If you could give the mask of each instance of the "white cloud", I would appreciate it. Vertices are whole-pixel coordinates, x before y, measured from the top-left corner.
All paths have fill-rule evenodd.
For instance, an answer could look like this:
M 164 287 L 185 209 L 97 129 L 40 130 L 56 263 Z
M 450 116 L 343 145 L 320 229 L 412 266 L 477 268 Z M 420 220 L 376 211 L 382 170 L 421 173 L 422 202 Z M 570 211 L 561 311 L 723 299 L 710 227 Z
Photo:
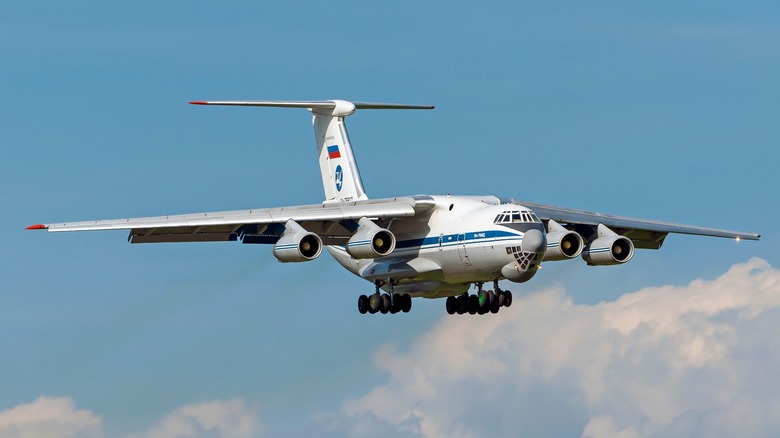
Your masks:
M 218 400 L 188 405 L 179 408 L 165 416 L 144 433 L 132 434 L 127 438 L 205 438 L 209 437 L 232 438 L 254 438 L 261 435 L 264 428 L 256 410 L 246 405 L 243 399 L 237 398 L 224 401 Z M 18 405 L 10 409 L 0 412 L 0 438 L 100 438 L 104 437 L 101 417 L 88 410 L 76 410 L 73 401 L 66 397 L 51 397 L 41 396 L 32 403 Z
M 684 287 L 665 286 L 645 289 L 594 306 L 574 304 L 561 289 L 553 289 L 526 295 L 516 292 L 513 307 L 496 315 L 445 317 L 434 329 L 412 341 L 408 349 L 390 345 L 380 348 L 375 357 L 377 366 L 388 373 L 390 381 L 344 403 L 339 413 L 317 415 L 307 426 L 307 434 L 323 436 L 424 436 L 428 437 L 537 436 L 633 437 L 644 436 L 780 436 L 780 345 L 780 272 L 761 259 L 751 259 L 711 281 L 696 280 Z M 129 438 L 258 437 L 265 431 L 256 408 L 239 399 L 200 402 L 175 409 L 145 431 Z M 34 401 L 0 412 L 0 437 L 74 437 L 103 438 L 102 417 L 79 408 L 67 397 L 41 397 Z
M 243 399 L 238 398 L 225 401 L 219 400 L 183 406 L 170 413 L 160 420 L 144 433 L 131 435 L 131 438 L 185 438 L 208 437 L 239 438 L 251 438 L 259 436 L 263 430 L 263 426 L 256 411 L 247 406 Z
M 7 410 L 0 412 L 0 436 L 7 438 L 24 438 L 28 437 L 43 438 L 99 438 L 103 436 L 101 418 L 88 410 L 77 410 L 72 400 L 66 397 L 47 397 L 43 396 L 28 404 L 21 404 Z
M 524 296 L 516 292 L 512 308 L 503 310 L 498 315 L 446 317 L 430 332 L 413 341 L 407 352 L 388 345 L 376 352 L 376 365 L 390 374 L 389 383 L 376 387 L 360 398 L 346 401 L 340 413 L 318 417 L 316 421 L 328 431 L 366 437 L 390 427 L 399 433 L 429 437 L 456 437 L 550 435 L 601 437 L 674 436 L 777 436 L 780 432 L 780 380 L 775 377 L 780 365 L 780 272 L 758 258 L 736 265 L 714 281 L 697 280 L 684 287 L 664 286 L 644 289 L 594 306 L 576 305 L 560 290 L 549 290 Z

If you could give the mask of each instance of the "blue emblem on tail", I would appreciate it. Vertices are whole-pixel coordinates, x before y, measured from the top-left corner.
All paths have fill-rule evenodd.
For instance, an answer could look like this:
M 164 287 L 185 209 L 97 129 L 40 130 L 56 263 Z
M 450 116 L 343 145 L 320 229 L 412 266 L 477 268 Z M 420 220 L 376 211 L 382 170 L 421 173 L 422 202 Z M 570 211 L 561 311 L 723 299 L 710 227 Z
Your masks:
M 343 183 L 343 170 L 342 168 L 339 164 L 336 168 L 335 173 L 335 180 L 337 191 L 341 191 Z

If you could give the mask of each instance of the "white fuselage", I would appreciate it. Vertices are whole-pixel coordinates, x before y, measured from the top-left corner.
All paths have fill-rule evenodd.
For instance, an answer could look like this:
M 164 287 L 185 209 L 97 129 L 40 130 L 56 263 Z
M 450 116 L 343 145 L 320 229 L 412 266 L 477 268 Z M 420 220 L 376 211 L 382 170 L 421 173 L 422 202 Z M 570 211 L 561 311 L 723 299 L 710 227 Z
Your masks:
M 531 217 L 529 209 L 513 204 L 501 204 L 496 197 L 430 196 L 434 206 L 425 213 L 411 218 L 396 218 L 386 226 L 395 236 L 397 241 L 395 249 L 389 256 L 372 259 L 353 259 L 341 246 L 328 246 L 328 250 L 337 261 L 354 274 L 371 281 L 379 280 L 386 291 L 388 278 L 394 283 L 396 292 L 433 298 L 460 294 L 466 291 L 472 283 L 486 282 L 506 278 L 501 269 L 513 269 L 513 281 L 526 281 L 534 275 L 543 256 L 546 244 L 530 253 L 521 251 L 524 234 L 530 230 L 539 230 L 544 235 L 544 226 L 535 216 Z M 527 213 L 518 217 L 519 212 Z M 511 212 L 515 213 L 513 222 Z

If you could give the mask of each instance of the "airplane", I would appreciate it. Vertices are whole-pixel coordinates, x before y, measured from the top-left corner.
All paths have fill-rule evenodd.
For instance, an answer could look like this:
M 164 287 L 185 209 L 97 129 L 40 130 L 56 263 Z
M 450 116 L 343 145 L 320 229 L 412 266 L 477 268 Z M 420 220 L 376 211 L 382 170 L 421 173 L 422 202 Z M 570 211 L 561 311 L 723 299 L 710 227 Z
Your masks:
M 418 195 L 370 200 L 364 188 L 344 119 L 359 110 L 376 109 L 430 110 L 434 106 L 356 102 L 329 100 L 325 101 L 192 101 L 196 105 L 302 108 L 311 112 L 325 197 L 322 204 L 150 217 L 30 225 L 27 229 L 54 232 L 109 230 L 129 230 L 128 242 L 133 243 L 240 241 L 244 244 L 273 244 L 272 254 L 281 262 L 305 262 L 319 258 L 324 247 L 346 270 L 374 284 L 372 293 L 359 295 L 357 305 L 361 314 L 410 312 L 413 297 L 444 298 L 447 314 L 480 314 L 495 313 L 512 304 L 512 293 L 499 287 L 500 279 L 523 284 L 534 277 L 544 262 L 571 260 L 579 257 L 591 266 L 621 265 L 631 260 L 636 249 L 660 249 L 668 234 L 673 233 L 759 241 L 760 234 L 713 229 L 583 211 L 493 196 Z M 473 284 L 477 288 L 474 294 L 468 292 Z M 492 283 L 492 289 L 487 290 L 482 287 Z

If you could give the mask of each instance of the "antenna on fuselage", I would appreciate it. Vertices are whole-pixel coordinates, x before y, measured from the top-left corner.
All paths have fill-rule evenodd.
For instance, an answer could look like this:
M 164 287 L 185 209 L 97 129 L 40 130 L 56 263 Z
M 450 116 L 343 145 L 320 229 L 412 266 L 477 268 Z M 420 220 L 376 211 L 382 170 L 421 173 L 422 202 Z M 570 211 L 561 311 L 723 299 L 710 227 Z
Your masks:
M 200 105 L 245 106 L 295 108 L 309 109 L 313 116 L 312 122 L 314 129 L 325 196 L 325 202 L 346 202 L 368 199 L 362 181 L 347 132 L 344 118 L 355 113 L 359 109 L 434 109 L 433 105 L 416 105 L 381 103 L 353 102 L 341 100 L 331 100 L 327 101 L 192 101 L 191 104 Z

